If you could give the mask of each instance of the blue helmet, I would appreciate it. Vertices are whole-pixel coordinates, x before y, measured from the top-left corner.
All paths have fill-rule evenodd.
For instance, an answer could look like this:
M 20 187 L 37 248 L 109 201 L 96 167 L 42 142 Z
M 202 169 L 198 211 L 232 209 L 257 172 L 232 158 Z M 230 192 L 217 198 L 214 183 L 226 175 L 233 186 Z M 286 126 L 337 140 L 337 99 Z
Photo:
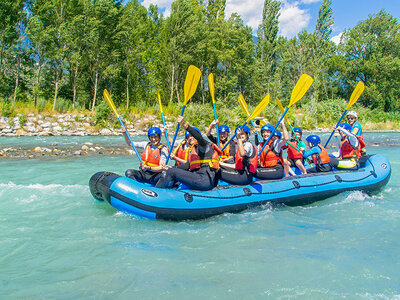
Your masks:
M 230 128 L 226 125 L 222 125 L 218 127 L 218 133 L 222 133 L 226 132 L 228 133 L 230 132 Z
M 341 127 L 349 131 L 351 131 L 351 127 L 350 124 L 346 123 L 342 123 L 338 126 Z
M 263 126 L 262 125 L 261 132 L 265 130 L 266 131 L 270 131 L 271 133 L 274 129 L 274 125 L 273 127 L 271 124 L 267 124 Z
M 241 128 L 242 132 L 244 132 L 248 134 L 250 134 L 250 128 L 246 125 L 242 126 L 244 127 L 240 126 L 237 126 L 235 130 L 235 134 L 237 131 L 237 130 Z
M 282 137 L 282 133 L 281 132 L 276 130 L 277 131 L 275 131 L 273 136 L 276 136 L 280 139 Z
M 307 137 L 306 140 L 306 141 L 310 143 L 314 146 L 318 145 L 318 143 L 319 145 L 321 141 L 319 136 L 315 135 L 311 135 Z
M 158 127 L 151 127 L 148 131 L 147 135 L 149 136 L 154 135 L 161 135 L 161 129 Z
M 194 126 L 191 126 L 191 127 L 201 134 L 201 133 L 200 129 Z M 190 135 L 192 134 L 190 132 L 186 130 L 185 134 L 185 138 L 186 138 Z
M 301 128 L 297 127 L 293 128 L 294 133 L 295 132 L 299 132 L 302 136 L 302 132 Z

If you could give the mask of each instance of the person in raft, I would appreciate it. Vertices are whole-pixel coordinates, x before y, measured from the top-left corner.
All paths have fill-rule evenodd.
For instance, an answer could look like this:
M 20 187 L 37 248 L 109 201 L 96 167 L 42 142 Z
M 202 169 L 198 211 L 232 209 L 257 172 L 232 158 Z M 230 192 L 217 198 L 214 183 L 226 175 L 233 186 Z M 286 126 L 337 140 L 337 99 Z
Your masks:
M 228 146 L 222 151 L 222 155 L 220 157 L 220 161 L 228 163 L 234 163 L 234 157 L 236 153 L 236 143 L 232 140 Z M 226 125 L 222 125 L 218 126 L 218 132 L 220 140 L 221 146 L 221 150 L 229 140 L 230 136 L 229 137 L 230 128 Z M 211 134 L 212 129 L 218 122 L 218 120 L 213 120 L 215 121 L 212 121 L 207 130 L 206 134 L 209 140 L 213 143 L 217 145 L 218 145 L 218 139 Z
M 351 128 L 350 132 L 354 134 L 358 139 L 360 144 L 360 150 L 362 155 L 364 155 L 366 153 L 365 144 L 363 138 L 363 134 L 361 124 L 358 122 L 357 121 L 358 116 L 356 112 L 354 111 L 349 111 L 346 116 L 347 116 L 348 123 L 351 127 Z
M 330 158 L 325 148 L 320 144 L 321 142 L 320 137 L 316 135 L 311 135 L 306 138 L 309 147 L 309 151 L 305 152 L 303 148 L 300 149 L 303 151 L 303 156 L 306 160 L 310 156 L 315 167 L 307 169 L 307 173 L 328 172 L 332 170 L 330 163 Z
M 301 139 L 302 137 L 302 129 L 296 126 L 293 130 L 291 140 L 286 143 L 287 149 L 287 159 L 284 159 L 284 169 L 285 177 L 289 176 L 290 168 L 292 167 L 296 167 L 304 174 L 308 174 L 304 166 L 304 160 L 302 151 L 299 149 L 301 148 L 305 149 L 307 147 Z
M 336 129 L 338 130 L 341 138 L 340 143 L 339 158 L 331 158 L 331 165 L 336 168 L 341 169 L 357 169 L 357 162 L 361 155 L 361 146 L 358 137 L 351 133 L 351 126 L 346 123 L 341 123 Z
M 219 156 L 221 153 L 218 146 L 207 141 L 203 138 L 199 129 L 188 125 L 182 116 L 178 116 L 177 120 L 193 137 L 196 141 L 188 157 L 187 162 L 176 167 L 171 167 L 167 165 L 164 165 L 162 174 L 156 185 L 159 188 L 166 188 L 173 185 L 176 181 L 184 184 L 190 188 L 196 190 L 209 190 L 215 187 L 216 183 L 216 173 L 219 168 Z
M 258 155 L 256 147 L 251 143 L 249 141 L 250 131 L 249 127 L 245 125 L 244 127 L 240 126 L 236 128 L 237 149 L 235 155 L 235 159 L 234 163 L 220 162 L 220 179 L 227 182 L 231 184 L 240 185 L 246 185 L 252 182 L 254 173 L 256 172 L 258 159 Z
M 170 155 L 171 159 L 175 160 L 175 166 L 178 166 L 187 162 L 190 153 L 192 149 L 197 142 L 195 138 L 187 131 L 185 133 L 185 139 L 179 142 L 177 148 L 176 146 Z M 199 129 L 195 127 L 192 128 L 194 128 L 198 131 L 200 130 Z M 172 139 L 170 139 L 170 143 L 172 143 Z
M 168 154 L 168 149 L 165 145 L 161 144 L 161 129 L 157 127 L 151 127 L 148 131 L 148 138 L 150 142 L 142 141 L 144 142 L 135 142 L 134 145 L 136 148 L 145 150 L 143 151 L 141 158 L 143 162 L 139 170 L 129 169 L 125 172 L 125 176 L 131 178 L 140 182 L 147 182 L 153 184 L 155 184 L 159 179 Z M 130 145 L 125 129 L 122 129 L 125 139 L 126 143 Z
M 259 167 L 257 168 L 256 177 L 263 180 L 270 180 L 279 179 L 283 178 L 284 174 L 284 166 L 282 154 L 282 149 L 284 149 L 287 139 L 288 141 L 289 136 L 285 126 L 284 121 L 282 121 L 281 124 L 283 133 L 283 137 L 279 131 L 274 131 L 274 136 L 270 139 L 260 155 L 259 162 Z M 271 134 L 275 127 L 269 124 L 268 124 L 261 127 L 261 134 L 264 140 L 259 146 L 259 151 L 263 146 L 266 140 L 267 141 Z

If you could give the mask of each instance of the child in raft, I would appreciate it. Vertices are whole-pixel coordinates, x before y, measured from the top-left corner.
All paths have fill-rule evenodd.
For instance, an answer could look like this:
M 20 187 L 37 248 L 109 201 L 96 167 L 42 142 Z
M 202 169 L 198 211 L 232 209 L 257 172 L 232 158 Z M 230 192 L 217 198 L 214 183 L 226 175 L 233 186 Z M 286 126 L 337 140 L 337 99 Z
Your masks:
M 235 160 L 234 161 L 234 157 L 236 153 L 236 145 L 235 141 L 232 140 L 228 146 L 222 151 L 222 155 L 220 157 L 220 161 L 232 164 Z M 217 146 L 220 146 L 222 150 L 223 149 L 226 143 L 229 141 L 230 137 L 229 135 L 230 129 L 227 125 L 222 125 L 218 126 L 218 133 L 220 141 L 220 145 Z M 218 144 L 218 139 L 211 134 L 212 128 L 215 127 L 218 122 L 218 120 L 213 120 L 215 121 L 212 121 L 207 130 L 206 134 L 208 138 L 212 143 L 217 144 Z
M 303 148 L 301 148 L 304 158 L 306 159 L 311 156 L 312 162 L 316 166 L 307 170 L 307 173 L 328 172 L 332 170 L 330 163 L 330 158 L 325 148 L 320 144 L 321 142 L 320 137 L 316 135 L 311 135 L 306 138 L 309 147 L 309 151 L 305 152 Z
M 220 162 L 220 179 L 227 182 L 231 184 L 240 185 L 246 185 L 252 182 L 254 173 L 256 172 L 258 159 L 258 155 L 256 147 L 249 141 L 250 131 L 248 126 L 240 126 L 236 129 L 237 149 L 235 155 L 235 159 L 234 163 Z
M 296 126 L 293 130 L 291 140 L 286 143 L 287 155 L 287 159 L 284 159 L 284 169 L 285 177 L 287 177 L 292 167 L 296 167 L 304 174 L 308 174 L 304 166 L 304 159 L 302 151 L 300 150 L 301 148 L 305 149 L 307 147 L 301 139 L 302 137 L 302 129 Z
M 142 142 L 135 142 L 134 146 L 139 149 L 143 149 L 144 151 L 141 157 L 142 163 L 139 170 L 131 169 L 126 170 L 125 176 L 140 182 L 145 182 L 155 184 L 159 179 L 168 154 L 168 149 L 165 145 L 161 144 L 161 129 L 158 127 L 151 127 L 148 131 L 147 135 L 148 135 L 149 142 L 144 141 Z M 130 146 L 130 142 L 127 136 L 126 130 L 122 129 L 125 139 L 126 143 Z
M 284 164 L 282 154 L 282 149 L 284 148 L 289 136 L 285 126 L 284 121 L 281 122 L 283 136 L 279 131 L 275 131 L 274 135 L 270 140 L 269 138 L 271 134 L 275 127 L 269 124 L 265 125 L 261 129 L 261 134 L 264 141 L 258 145 L 260 151 L 266 141 L 269 139 L 268 145 L 264 147 L 263 151 L 260 155 L 259 160 L 259 165 L 257 169 L 255 177 L 264 180 L 270 180 L 279 179 L 283 178 L 284 174 Z M 258 139 L 256 135 L 256 145 L 258 141 Z
M 187 162 L 190 152 L 197 142 L 195 138 L 191 135 L 189 131 L 185 131 L 185 139 L 179 142 L 177 147 L 175 147 L 170 156 L 171 159 L 175 160 L 175 166 L 178 166 Z M 199 129 L 193 126 L 194 130 L 200 131 Z M 172 139 L 170 139 L 170 143 L 172 143 Z

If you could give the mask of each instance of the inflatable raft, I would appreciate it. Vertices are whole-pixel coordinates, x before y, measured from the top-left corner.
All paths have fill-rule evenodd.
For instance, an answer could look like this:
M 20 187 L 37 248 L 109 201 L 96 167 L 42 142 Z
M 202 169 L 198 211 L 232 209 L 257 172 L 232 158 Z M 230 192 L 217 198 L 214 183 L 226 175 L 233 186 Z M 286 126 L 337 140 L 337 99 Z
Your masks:
M 369 194 L 377 192 L 385 186 L 391 176 L 391 167 L 389 161 L 382 155 L 364 156 L 359 169 L 350 171 L 334 171 L 326 173 L 322 173 L 292 176 L 272 181 L 261 180 L 245 186 L 238 186 L 222 184 L 209 191 L 198 191 L 186 189 L 182 187 L 174 189 L 160 189 L 145 183 L 141 183 L 114 173 L 106 172 L 98 172 L 92 176 L 89 183 L 91 193 L 96 199 L 109 202 L 112 206 L 121 211 L 152 219 L 182 220 L 191 219 L 201 219 L 224 213 L 235 213 L 250 208 L 270 203 L 275 204 L 283 204 L 291 206 L 304 205 L 336 195 L 343 192 L 356 190 L 365 192 Z

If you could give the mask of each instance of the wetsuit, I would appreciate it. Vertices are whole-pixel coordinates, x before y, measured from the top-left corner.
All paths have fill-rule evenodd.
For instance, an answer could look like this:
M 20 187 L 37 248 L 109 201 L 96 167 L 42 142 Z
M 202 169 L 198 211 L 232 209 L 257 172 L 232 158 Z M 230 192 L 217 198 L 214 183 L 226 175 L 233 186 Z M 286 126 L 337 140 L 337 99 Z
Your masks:
M 144 149 L 144 151 L 141 158 L 142 158 L 143 164 L 151 167 L 155 167 L 165 163 L 168 153 L 167 147 L 161 144 L 156 146 L 150 143 L 146 142 L 138 142 L 140 143 L 135 143 L 135 147 Z M 140 182 L 145 182 L 149 183 L 154 184 L 158 181 L 161 175 L 161 171 L 157 171 L 138 169 L 140 170 L 129 169 L 125 171 L 125 176 Z
M 253 179 L 254 172 L 256 171 L 258 156 L 256 148 L 250 142 L 246 141 L 243 145 L 246 152 L 246 156 L 241 157 L 239 153 L 239 148 L 236 152 L 235 157 L 235 169 L 221 166 L 220 171 L 220 179 L 227 182 L 231 184 L 240 185 L 246 185 L 251 183 Z
M 170 168 L 162 172 L 162 174 L 156 185 L 159 188 L 166 188 L 173 185 L 177 181 L 186 185 L 190 188 L 196 190 L 209 190 L 215 187 L 216 183 L 216 172 L 218 168 L 218 155 L 215 155 L 215 149 L 212 144 L 206 141 L 198 131 L 189 126 L 186 130 L 197 140 L 198 144 L 193 148 L 188 160 L 185 164 Z M 199 161 L 195 161 L 198 157 Z

